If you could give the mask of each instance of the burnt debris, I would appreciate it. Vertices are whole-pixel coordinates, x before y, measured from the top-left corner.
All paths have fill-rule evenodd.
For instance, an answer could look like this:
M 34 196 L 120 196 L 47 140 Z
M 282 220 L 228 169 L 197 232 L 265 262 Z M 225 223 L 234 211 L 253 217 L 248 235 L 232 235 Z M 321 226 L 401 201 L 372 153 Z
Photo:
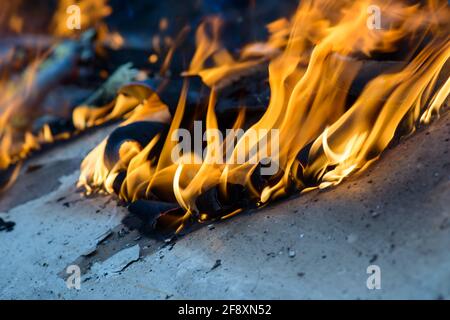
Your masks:
M 0 219 L 0 231 L 3 231 L 10 232 L 14 229 L 15 223 L 15 222 L 10 221 L 6 221 L 1 218 Z
M 123 219 L 122 223 L 130 229 L 133 230 L 137 229 L 143 234 L 154 237 L 166 237 L 169 235 L 174 234 L 180 225 L 182 217 L 185 215 L 184 211 L 176 204 L 164 202 L 147 200 L 139 200 L 129 205 L 128 209 L 130 213 Z
M 226 184 L 226 191 L 222 190 L 220 185 L 217 185 L 202 193 L 196 200 L 196 205 L 200 214 L 207 214 L 209 219 L 216 219 L 231 213 L 236 210 L 248 206 L 248 198 L 244 196 L 245 191 L 243 186 L 235 184 Z

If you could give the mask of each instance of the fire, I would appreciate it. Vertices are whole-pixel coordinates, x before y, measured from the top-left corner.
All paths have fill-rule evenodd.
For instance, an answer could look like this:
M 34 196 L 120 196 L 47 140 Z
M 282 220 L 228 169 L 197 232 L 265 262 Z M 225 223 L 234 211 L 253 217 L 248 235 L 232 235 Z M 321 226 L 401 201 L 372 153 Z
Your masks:
M 0 88 L 2 88 L 3 95 L 0 99 L 0 170 L 5 169 L 13 162 L 18 160 L 22 154 L 36 147 L 36 143 L 26 131 L 30 124 L 30 116 L 25 109 L 24 102 L 32 94 L 30 90 L 34 81 L 36 70 L 41 60 L 37 60 L 30 67 L 21 80 L 11 81 L 5 78 L 0 81 Z
M 103 188 L 111 194 L 114 190 L 113 183 L 121 171 L 128 168 L 128 175 L 132 177 L 132 169 L 135 162 L 146 163 L 149 152 L 154 146 L 158 138 L 156 136 L 147 146 L 143 146 L 133 143 L 124 143 L 118 151 L 120 155 L 120 160 L 108 169 L 103 156 L 107 145 L 107 140 L 105 140 L 90 153 L 82 163 L 82 169 L 84 173 L 80 178 L 80 185 L 84 185 L 89 193 L 99 190 Z M 123 127 L 131 123 L 142 121 L 157 121 L 161 123 L 170 123 L 171 117 L 167 108 L 159 99 L 155 94 L 151 94 L 148 98 L 137 106 L 131 117 L 122 124 Z M 116 104 L 120 104 L 119 100 Z
M 450 89 L 448 62 L 450 55 L 449 21 L 450 15 L 446 2 L 430 1 L 425 5 L 408 5 L 402 2 L 378 1 L 302 1 L 292 20 L 281 19 L 267 26 L 270 34 L 268 42 L 251 44 L 242 49 L 237 59 L 223 47 L 220 41 L 221 20 L 217 17 L 207 18 L 196 32 L 197 50 L 184 77 L 198 75 L 212 89 L 206 116 L 207 145 L 204 158 L 197 162 L 199 154 L 186 152 L 178 163 L 169 157 L 176 145 L 170 138 L 173 132 L 179 128 L 184 115 L 188 86 L 184 87 L 167 135 L 156 136 L 145 146 L 127 147 L 116 166 L 108 170 L 103 164 L 105 141 L 83 161 L 80 184 L 90 190 L 94 186 L 110 193 L 115 192 L 123 199 L 133 201 L 143 198 L 177 202 L 187 214 L 178 221 L 180 229 L 188 217 L 195 215 L 200 220 L 216 218 L 214 209 L 203 208 L 200 199 L 217 188 L 219 207 L 227 208 L 219 216 L 227 217 L 242 211 L 242 204 L 233 205 L 232 190 L 240 185 L 241 197 L 245 194 L 259 206 L 292 192 L 293 188 L 303 191 L 337 185 L 348 176 L 363 170 L 376 160 L 392 140 L 401 125 L 405 134 L 412 132 L 419 122 L 428 123 L 446 102 Z M 248 159 L 240 164 L 214 161 L 213 135 L 207 133 L 220 127 L 215 111 L 218 90 L 256 68 L 263 67 L 267 60 L 271 93 L 270 102 L 264 115 L 241 136 L 231 153 L 234 160 L 243 149 Z M 375 77 L 364 88 L 355 101 L 348 105 L 348 97 L 352 84 L 359 73 L 364 71 L 364 60 L 378 54 L 401 51 L 402 40 L 411 45 L 411 53 L 405 57 L 405 62 Z M 250 161 L 257 156 L 264 157 L 263 151 L 252 152 L 263 137 L 248 140 L 253 131 L 278 129 L 280 138 L 278 160 L 279 172 L 269 177 L 258 176 L 260 162 Z M 380 8 L 384 20 L 382 29 L 367 28 L 367 8 L 374 5 Z M 241 112 L 233 127 L 240 128 L 244 125 L 245 113 Z M 155 147 L 162 142 L 163 146 L 157 159 L 149 157 Z M 423 47 L 411 44 L 422 42 L 426 38 L 432 38 Z M 163 105 L 153 94 L 151 100 L 162 109 Z M 221 147 L 227 148 L 227 142 L 235 138 L 227 136 Z M 119 188 L 113 186 L 120 175 Z M 255 177 L 263 180 L 263 184 L 254 182 Z
M 98 192 L 114 193 L 130 203 L 142 198 L 178 203 L 184 213 L 176 218 L 175 227 L 180 230 L 191 216 L 203 220 L 231 217 L 249 206 L 261 206 L 295 191 L 302 192 L 336 186 L 348 176 L 362 171 L 378 158 L 396 136 L 410 134 L 420 123 L 429 124 L 446 104 L 450 91 L 449 71 L 450 43 L 450 11 L 445 1 L 430 0 L 423 4 L 412 4 L 408 1 L 366 0 L 304 0 L 290 19 L 282 18 L 269 24 L 267 41 L 247 44 L 237 53 L 227 50 L 220 39 L 225 23 L 217 16 L 207 17 L 195 32 L 196 49 L 185 72 L 181 76 L 185 79 L 176 108 L 165 104 L 159 95 L 164 89 L 172 58 L 189 31 L 185 27 L 176 38 L 154 35 L 152 42 L 154 53 L 147 58 L 151 64 L 162 63 L 158 78 L 162 84 L 156 89 L 144 83 L 134 83 L 121 88 L 113 102 L 98 108 L 82 105 L 76 108 L 72 115 L 74 127 L 80 131 L 122 117 L 126 120 L 86 157 L 82 164 L 79 182 L 89 193 Z M 31 135 L 19 118 L 21 101 L 29 94 L 35 73 L 31 72 L 22 82 L 12 86 L 0 83 L 5 92 L 0 101 L 0 169 L 4 170 L 45 141 L 51 142 L 56 139 L 47 125 L 38 136 Z M 230 131 L 223 130 L 223 121 L 216 111 L 222 91 L 260 70 L 267 71 L 270 88 L 270 99 L 262 116 L 251 123 L 247 121 L 246 105 L 242 105 Z M 100 34 L 108 34 L 112 46 L 121 46 L 124 40 L 117 34 L 110 34 L 102 20 L 112 12 L 105 0 L 75 1 L 82 8 L 84 25 L 96 27 Z M 209 100 L 193 110 L 189 100 L 191 80 L 198 76 L 210 90 Z M 52 22 L 53 34 L 67 38 L 75 35 L 65 27 L 65 8 L 74 2 L 61 0 Z M 175 138 L 181 132 L 194 135 L 193 140 L 199 137 L 201 150 L 184 150 Z M 385 56 L 396 57 L 382 72 L 370 74 L 370 63 L 379 60 L 381 67 Z M 368 23 L 371 18 L 369 8 L 379 10 L 381 20 L 379 25 Z M 12 30 L 21 30 L 21 20 L 17 18 L 7 22 Z M 162 18 L 159 25 L 162 35 L 169 27 L 169 20 Z M 369 72 L 370 78 L 357 91 L 354 86 Z M 204 126 L 197 135 L 194 128 L 200 119 Z M 269 174 L 267 168 L 276 168 Z
M 287 41 L 288 29 L 289 23 L 284 19 L 272 23 L 267 28 L 271 35 L 266 43 L 256 43 L 250 44 L 243 48 L 237 60 L 222 45 L 220 41 L 220 32 L 222 28 L 222 21 L 218 16 L 208 18 L 201 24 L 196 33 L 196 37 L 197 49 L 191 61 L 189 70 L 182 74 L 188 76 L 199 75 L 207 86 L 218 88 L 225 85 L 230 82 L 241 77 L 251 70 L 258 67 L 264 62 L 280 53 L 279 49 L 285 45 Z M 209 59 L 213 61 L 213 66 L 206 68 L 206 64 Z
M 53 67 L 54 61 L 47 60 L 51 55 L 59 57 L 70 55 L 68 47 L 58 47 L 68 38 L 72 38 L 76 35 L 74 30 L 70 30 L 66 25 L 67 15 L 66 9 L 71 5 L 78 5 L 82 13 L 81 20 L 84 28 L 92 27 L 97 29 L 98 36 L 103 41 L 111 41 L 110 47 L 118 47 L 124 42 L 120 35 L 108 31 L 102 20 L 111 13 L 111 9 L 105 0 L 82 0 L 78 1 L 64 0 L 59 0 L 58 8 L 54 14 L 50 29 L 51 33 L 59 38 L 50 39 L 50 48 L 44 48 L 36 47 L 36 51 L 25 66 L 16 69 L 9 61 L 15 62 L 13 58 L 16 51 L 13 45 L 8 54 L 0 56 L 0 88 L 2 92 L 0 99 L 0 192 L 11 184 L 17 176 L 21 161 L 33 151 L 40 149 L 43 144 L 52 143 L 56 140 L 67 139 L 70 134 L 64 133 L 54 136 L 48 124 L 44 125 L 40 131 L 32 133 L 33 121 L 43 114 L 41 103 L 44 96 L 50 87 L 54 86 L 52 82 L 57 72 Z M 20 34 L 27 20 L 21 14 L 22 1 L 10 1 L 5 3 L 0 14 L 0 31 L 8 30 Z
M 38 71 L 43 63 L 44 56 L 35 59 L 28 67 L 20 79 L 7 79 L 6 77 L 0 81 L 0 87 L 2 90 L 3 94 L 0 98 L 0 173 L 2 173 L 10 171 L 10 175 L 6 174 L 7 183 L 0 182 L 0 191 L 2 191 L 12 184 L 17 177 L 20 166 L 20 162 L 24 159 L 32 152 L 40 149 L 43 144 L 54 142 L 55 138 L 62 139 L 68 138 L 63 134 L 57 137 L 53 135 L 48 125 L 44 125 L 42 129 L 36 133 L 32 133 L 32 127 L 33 121 L 43 112 L 38 108 L 34 108 L 30 110 L 30 103 L 39 101 L 40 92 L 36 91 L 40 86 L 36 85 Z

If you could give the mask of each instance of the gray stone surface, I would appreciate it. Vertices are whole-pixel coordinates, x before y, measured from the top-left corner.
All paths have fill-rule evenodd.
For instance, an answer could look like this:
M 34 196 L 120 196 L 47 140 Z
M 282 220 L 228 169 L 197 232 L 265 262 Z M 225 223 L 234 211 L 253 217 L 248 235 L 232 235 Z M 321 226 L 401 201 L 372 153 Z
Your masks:
M 40 170 L 22 174 L 21 180 L 0 199 L 1 218 L 17 222 L 14 231 L 0 233 L 0 299 L 34 298 L 43 299 L 91 299 L 104 298 L 147 299 L 222 298 L 293 299 L 304 298 L 363 299 L 422 298 L 429 299 L 450 298 L 450 116 L 448 112 L 430 126 L 403 140 L 395 147 L 385 152 L 381 159 L 366 171 L 345 181 L 337 187 L 324 191 L 315 191 L 275 203 L 259 211 L 253 211 L 193 232 L 171 244 L 139 237 L 137 233 L 124 231 L 119 222 L 127 211 L 108 196 L 85 198 L 74 188 L 78 173 L 73 166 L 106 134 L 105 129 L 54 149 L 33 159 L 30 164 L 45 164 Z M 104 263 L 121 252 L 140 245 L 140 258 L 121 271 L 105 277 L 97 275 L 92 265 Z M 83 277 L 80 290 L 67 289 L 64 279 L 66 266 L 76 262 L 82 267 Z M 367 267 L 373 263 L 381 267 L 381 290 L 367 290 Z M 111 229 L 112 235 L 102 238 Z

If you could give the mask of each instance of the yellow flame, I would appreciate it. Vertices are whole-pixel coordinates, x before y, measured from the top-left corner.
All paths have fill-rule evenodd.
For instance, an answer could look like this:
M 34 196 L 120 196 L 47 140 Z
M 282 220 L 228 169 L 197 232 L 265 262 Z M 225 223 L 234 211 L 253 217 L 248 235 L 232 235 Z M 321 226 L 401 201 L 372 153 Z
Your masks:
M 148 155 L 155 145 L 159 137 L 155 137 L 146 147 L 141 150 L 136 144 L 128 144 L 120 150 L 120 157 L 121 161 L 110 170 L 106 168 L 103 157 L 106 145 L 106 139 L 89 154 L 83 162 L 81 166 L 81 173 L 79 181 L 79 186 L 85 186 L 89 194 L 100 189 L 105 189 L 108 193 L 113 193 L 113 183 L 120 170 L 126 169 L 127 173 L 127 179 L 122 186 L 122 189 L 126 198 L 136 199 L 140 189 L 139 184 L 139 176 L 142 176 L 141 172 L 147 168 L 150 169 L 150 165 L 147 161 Z M 140 121 L 155 121 L 165 123 L 170 122 L 171 118 L 167 106 L 163 104 L 154 93 L 143 102 L 134 108 L 132 113 L 129 117 L 122 125 L 126 125 L 133 122 Z M 124 105 L 118 100 L 116 104 L 120 110 Z M 147 180 L 149 175 L 144 175 Z M 126 96 L 122 96 L 124 100 Z M 113 106 L 112 110 L 115 110 Z
M 170 139 L 172 132 L 180 127 L 184 113 L 188 88 L 184 86 L 169 132 L 157 163 L 150 163 L 146 156 L 155 142 L 134 155 L 131 161 L 126 155 L 127 175 L 119 196 L 125 199 L 135 200 L 140 197 L 176 201 L 187 211 L 187 216 L 196 213 L 201 221 L 208 218 L 204 212 L 198 212 L 196 198 L 216 185 L 224 197 L 228 197 L 227 184 L 240 184 L 263 204 L 287 194 L 293 185 L 301 191 L 337 185 L 349 175 L 363 170 L 379 157 L 392 140 L 400 125 L 405 122 L 410 133 L 419 121 L 429 123 L 433 114 L 437 114 L 449 96 L 448 63 L 450 56 L 449 22 L 450 14 L 446 2 L 429 0 L 426 5 L 410 5 L 402 1 L 364 0 L 353 1 L 303 0 L 292 19 L 280 19 L 268 26 L 270 34 L 267 43 L 257 43 L 246 46 L 237 59 L 222 47 L 219 37 L 221 22 L 217 17 L 207 19 L 197 30 L 197 50 L 185 75 L 200 75 L 205 83 L 212 88 L 206 117 L 207 147 L 204 160 L 198 165 L 187 162 L 173 163 L 170 156 L 175 144 Z M 263 116 L 245 132 L 232 151 L 232 159 L 236 158 L 243 149 L 246 157 L 244 163 L 234 164 L 210 161 L 216 159 L 215 138 L 210 132 L 219 128 L 215 109 L 218 89 L 230 80 L 260 65 L 262 61 L 270 61 L 269 67 L 270 101 Z M 403 65 L 385 72 L 371 80 L 350 106 L 347 101 L 351 86 L 358 74 L 364 71 L 364 61 L 360 58 L 399 50 L 400 40 L 411 42 L 431 38 L 424 47 L 413 46 Z M 253 132 L 277 129 L 280 137 L 279 156 L 280 172 L 272 177 L 270 183 L 261 190 L 252 185 L 251 177 L 257 165 L 253 160 L 264 153 L 259 150 L 252 155 L 262 138 L 251 139 Z M 93 160 L 101 158 L 103 143 L 85 161 L 80 183 L 88 188 L 106 183 L 104 168 Z M 384 21 L 382 29 L 367 28 L 368 8 L 374 5 L 380 8 Z M 311 145 L 306 163 L 301 163 L 297 155 Z M 243 112 L 237 119 L 233 127 L 242 128 L 244 124 Z M 185 159 L 194 159 L 197 154 L 185 154 Z M 241 211 L 233 209 L 228 216 Z M 235 138 L 227 136 L 225 142 Z

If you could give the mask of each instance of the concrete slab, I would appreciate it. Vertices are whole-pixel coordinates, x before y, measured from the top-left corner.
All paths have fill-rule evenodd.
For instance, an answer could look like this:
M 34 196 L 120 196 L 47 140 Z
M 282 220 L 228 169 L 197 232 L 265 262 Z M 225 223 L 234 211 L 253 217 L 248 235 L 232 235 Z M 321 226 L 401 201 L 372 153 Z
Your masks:
M 0 199 L 0 218 L 17 223 L 12 232 L 0 232 L 0 299 L 36 298 L 41 299 L 229 299 L 308 299 L 312 298 L 353 299 L 450 299 L 450 113 L 446 112 L 441 118 L 386 152 L 380 160 L 359 176 L 348 179 L 338 187 L 321 192 L 315 191 L 273 204 L 261 210 L 246 213 L 208 228 L 204 227 L 170 244 L 140 237 L 136 232 L 128 232 L 119 223 L 127 211 L 108 196 L 86 198 L 77 192 L 75 187 L 80 159 L 108 133 L 108 128 L 54 149 L 30 161 L 29 165 L 44 164 L 42 168 L 22 173 L 21 180 Z M 135 248 L 140 246 L 140 260 L 131 259 L 124 270 L 107 276 L 100 275 L 96 266 L 106 263 L 128 248 Z M 64 281 L 66 267 L 74 263 L 80 265 L 83 275 L 80 290 L 68 289 Z M 378 265 L 381 270 L 381 290 L 369 290 L 366 285 L 368 265 Z

